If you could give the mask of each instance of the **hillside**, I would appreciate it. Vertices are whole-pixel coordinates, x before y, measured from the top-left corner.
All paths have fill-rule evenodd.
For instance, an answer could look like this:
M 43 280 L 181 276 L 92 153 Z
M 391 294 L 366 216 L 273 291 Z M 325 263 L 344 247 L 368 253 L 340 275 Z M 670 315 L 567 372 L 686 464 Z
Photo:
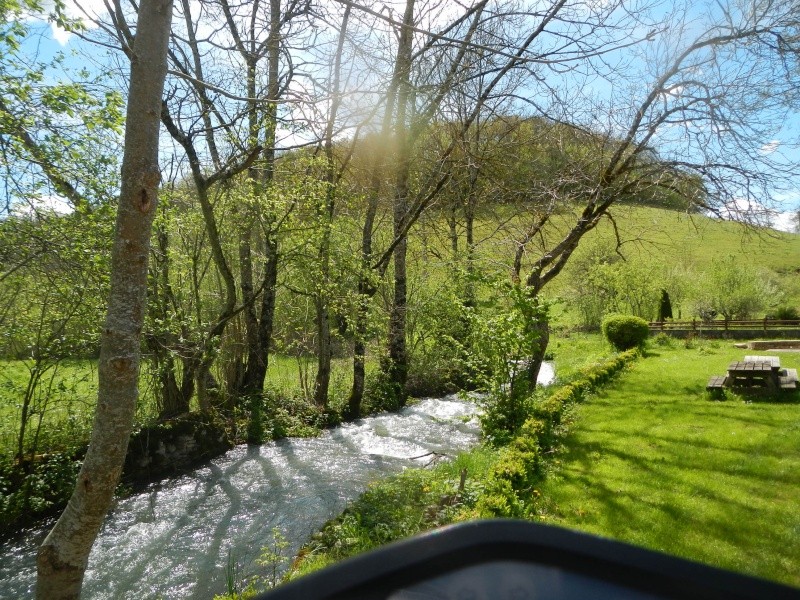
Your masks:
M 690 300 L 702 286 L 714 262 L 735 257 L 735 264 L 751 275 L 769 283 L 768 304 L 754 316 L 760 316 L 778 306 L 800 308 L 800 282 L 796 276 L 800 267 L 800 235 L 763 228 L 750 228 L 737 223 L 713 219 L 700 215 L 640 206 L 618 206 L 613 210 L 614 221 L 621 243 L 618 254 L 614 225 L 605 219 L 598 228 L 585 236 L 564 270 L 545 291 L 551 297 L 566 301 L 559 314 L 566 313 L 566 322 L 575 322 L 570 305 L 577 292 L 589 293 L 585 270 L 598 262 L 612 262 L 631 271 L 640 270 L 642 278 L 652 279 L 651 286 L 658 291 L 665 287 L 673 297 L 676 318 L 680 309 L 684 317 L 691 316 L 693 307 Z M 514 249 L 524 227 L 522 219 L 511 219 L 500 227 L 494 215 L 482 223 L 482 230 L 486 233 L 480 253 L 485 262 L 510 272 Z M 540 252 L 562 236 L 574 217 L 571 213 L 558 216 L 535 250 Z

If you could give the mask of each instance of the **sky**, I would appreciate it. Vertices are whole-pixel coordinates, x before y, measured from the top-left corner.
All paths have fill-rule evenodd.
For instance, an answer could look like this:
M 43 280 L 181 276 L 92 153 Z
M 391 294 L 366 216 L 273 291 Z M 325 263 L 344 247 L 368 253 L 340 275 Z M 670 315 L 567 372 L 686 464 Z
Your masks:
M 83 55 L 97 53 L 96 49 L 76 36 L 52 24 L 41 23 L 39 27 L 42 34 L 39 38 L 30 39 L 29 43 L 36 44 L 36 51 L 45 56 L 49 56 L 59 51 L 66 51 L 69 56 L 69 50 L 77 50 L 76 56 L 66 59 L 69 66 L 85 66 Z M 784 122 L 784 127 L 769 138 L 764 139 L 760 149 L 761 155 L 780 156 L 788 162 L 800 165 L 800 150 L 790 141 L 800 138 L 800 120 L 795 113 Z M 785 212 L 775 215 L 772 226 L 785 230 L 792 230 L 792 217 L 800 207 L 800 174 L 796 174 L 790 187 L 775 195 L 778 204 Z M 81 8 L 90 13 L 97 11 L 102 14 L 104 10 L 102 0 L 79 0 Z M 68 14 L 77 17 L 82 13 L 73 0 L 67 0 Z M 57 199 L 44 199 L 44 203 L 58 204 Z M 598 89 L 602 89 L 602 83 L 595 83 Z

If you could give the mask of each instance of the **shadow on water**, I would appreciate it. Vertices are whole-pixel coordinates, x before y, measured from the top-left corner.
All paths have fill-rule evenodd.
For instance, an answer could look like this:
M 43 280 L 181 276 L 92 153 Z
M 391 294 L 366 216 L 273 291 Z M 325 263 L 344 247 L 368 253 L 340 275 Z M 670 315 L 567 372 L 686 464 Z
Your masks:
M 425 467 L 431 454 L 452 456 L 477 444 L 479 433 L 475 404 L 450 396 L 440 399 L 426 399 L 397 413 L 378 415 L 328 430 L 317 438 L 280 440 L 260 446 L 240 446 L 183 476 L 153 484 L 141 492 L 118 501 L 107 519 L 93 549 L 85 579 L 83 597 L 95 600 L 127 598 L 210 598 L 224 591 L 228 557 L 233 557 L 243 577 L 253 573 L 261 548 L 272 540 L 274 527 L 290 542 L 286 554 L 294 554 L 313 532 L 338 513 L 372 481 L 411 467 Z M 2 545 L 0 557 L 0 600 L 33 597 L 36 549 L 53 523 L 47 522 Z M 547 385 L 554 380 L 553 365 L 545 362 L 538 381 Z
M 326 431 L 319 438 L 282 440 L 258 447 L 242 445 L 186 475 L 156 484 L 136 495 L 120 500 L 107 520 L 92 553 L 84 587 L 84 597 L 94 599 L 127 598 L 209 598 L 225 589 L 225 570 L 229 554 L 234 558 L 244 576 L 252 570 L 262 547 L 272 539 L 272 531 L 276 526 L 291 544 L 286 553 L 295 553 L 311 533 L 340 511 L 372 481 L 411 466 L 423 466 L 426 462 L 415 458 L 432 452 L 452 456 L 476 444 L 480 433 L 476 419 L 464 420 L 475 413 L 476 405 L 450 397 L 442 399 L 427 399 L 396 414 L 379 415 Z M 48 528 L 42 527 L 4 545 L 0 565 L 0 598 L 15 599 L 32 596 L 35 574 L 35 550 Z

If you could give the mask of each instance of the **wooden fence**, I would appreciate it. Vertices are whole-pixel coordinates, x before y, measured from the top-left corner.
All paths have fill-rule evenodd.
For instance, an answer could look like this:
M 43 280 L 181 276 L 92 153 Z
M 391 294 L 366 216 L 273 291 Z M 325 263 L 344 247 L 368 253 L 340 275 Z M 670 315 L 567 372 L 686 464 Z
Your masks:
M 680 321 L 658 321 L 649 323 L 651 332 L 689 331 L 751 331 L 755 330 L 766 331 L 778 331 L 792 329 L 800 329 L 800 320 L 780 320 L 763 318 L 755 320 L 715 320 L 707 321 L 695 319 Z

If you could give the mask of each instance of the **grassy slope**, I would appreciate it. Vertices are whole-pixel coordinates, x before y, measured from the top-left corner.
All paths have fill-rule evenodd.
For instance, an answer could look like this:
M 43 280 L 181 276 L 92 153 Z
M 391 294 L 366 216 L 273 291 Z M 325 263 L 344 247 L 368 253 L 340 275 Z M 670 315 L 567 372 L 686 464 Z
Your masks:
M 620 250 L 625 257 L 660 260 L 675 266 L 689 267 L 700 272 L 708 269 L 712 259 L 734 255 L 744 262 L 773 272 L 782 276 L 782 285 L 788 289 L 788 303 L 800 306 L 800 283 L 795 276 L 800 268 L 800 235 L 765 229 L 746 228 L 740 224 L 694 215 L 648 207 L 620 206 L 614 208 L 613 213 L 623 244 Z M 503 219 L 502 215 L 485 218 L 480 222 L 476 238 L 483 241 L 479 247 L 479 254 L 488 268 L 509 273 L 517 243 L 530 219 L 511 217 L 499 232 L 496 224 Z M 615 242 L 614 231 L 609 220 L 603 220 L 597 229 L 587 234 L 577 252 L 576 257 L 589 246 L 599 242 L 613 249 Z M 554 217 L 552 230 L 545 234 L 550 245 L 574 223 L 575 215 L 565 214 Z M 555 294 L 561 290 L 561 284 L 557 278 L 548 289 L 548 293 Z M 569 273 L 572 263 L 568 263 L 564 273 Z M 530 248 L 531 256 L 535 256 L 536 248 Z
M 710 402 L 702 391 L 709 375 L 724 373 L 728 361 L 741 357 L 742 351 L 726 346 L 695 349 L 658 349 L 596 397 L 575 409 L 575 425 L 542 489 L 541 518 L 545 522 L 578 529 L 727 568 L 800 586 L 800 428 L 800 403 L 746 402 L 736 398 L 723 402 Z M 796 368 L 800 363 L 800 354 L 781 354 L 783 364 Z
M 631 243 L 625 246 L 635 252 L 650 253 L 688 261 L 701 269 L 709 265 L 713 257 L 719 256 L 736 255 L 742 260 L 755 266 L 763 266 L 778 272 L 795 272 L 800 261 L 800 235 L 775 231 L 770 229 L 749 229 L 735 223 L 716 220 L 697 215 L 691 215 L 652 208 L 624 206 L 614 211 L 623 239 L 631 240 L 638 239 L 647 240 L 640 244 Z M 614 232 L 606 221 L 595 234 L 611 241 Z

